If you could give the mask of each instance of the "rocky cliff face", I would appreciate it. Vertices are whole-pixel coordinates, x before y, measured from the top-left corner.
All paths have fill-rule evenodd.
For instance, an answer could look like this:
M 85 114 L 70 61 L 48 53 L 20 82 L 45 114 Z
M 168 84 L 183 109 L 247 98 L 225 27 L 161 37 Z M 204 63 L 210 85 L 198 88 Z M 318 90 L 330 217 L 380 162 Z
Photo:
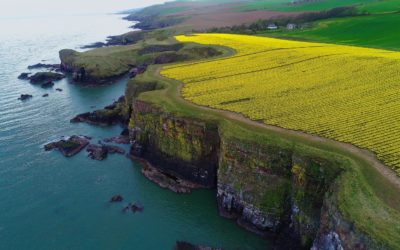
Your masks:
M 237 220 L 238 224 L 257 234 L 273 236 L 277 245 L 286 249 L 345 249 L 364 249 L 372 244 L 365 235 L 355 229 L 340 213 L 333 193 L 334 184 L 341 171 L 338 163 L 296 151 L 290 148 L 266 142 L 261 144 L 249 139 L 222 136 L 219 132 L 216 124 L 200 120 L 178 117 L 163 111 L 145 102 L 135 100 L 132 109 L 132 115 L 130 121 L 130 132 L 133 155 L 143 157 L 158 168 L 171 174 L 208 187 L 217 187 L 217 200 L 221 216 Z
M 176 117 L 170 115 L 162 112 L 158 109 L 141 101 L 134 101 L 132 116 L 130 122 L 131 133 L 130 135 L 133 142 L 133 147 L 132 154 L 147 159 L 151 164 L 156 166 L 165 172 L 207 187 L 215 187 L 217 171 L 219 142 L 218 129 L 215 124 L 194 120 Z

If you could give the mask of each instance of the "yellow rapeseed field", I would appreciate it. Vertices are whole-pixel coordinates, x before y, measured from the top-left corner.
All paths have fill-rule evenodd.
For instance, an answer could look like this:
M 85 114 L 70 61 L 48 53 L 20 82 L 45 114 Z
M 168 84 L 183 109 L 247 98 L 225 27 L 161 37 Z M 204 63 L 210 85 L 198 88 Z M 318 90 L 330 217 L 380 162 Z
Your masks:
M 238 52 L 232 57 L 194 63 L 188 63 L 166 66 L 161 75 L 184 82 L 182 93 L 184 98 L 197 104 L 241 113 L 253 120 L 258 120 L 268 124 L 306 132 L 349 143 L 374 151 L 382 161 L 400 174 L 400 52 L 326 44 L 291 41 L 269 38 L 239 35 L 221 34 L 202 34 L 194 36 L 177 36 L 178 41 L 229 46 Z

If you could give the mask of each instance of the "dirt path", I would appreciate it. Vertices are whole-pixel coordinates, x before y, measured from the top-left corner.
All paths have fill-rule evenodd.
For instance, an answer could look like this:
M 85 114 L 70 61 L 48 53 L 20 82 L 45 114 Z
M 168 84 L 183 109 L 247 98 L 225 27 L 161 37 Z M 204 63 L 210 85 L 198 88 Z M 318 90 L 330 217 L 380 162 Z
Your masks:
M 246 117 L 241 114 L 230 111 L 216 109 L 204 106 L 201 106 L 186 100 L 181 96 L 181 92 L 183 84 L 179 82 L 179 86 L 174 96 L 178 101 L 186 105 L 192 106 L 203 110 L 217 113 L 230 120 L 247 124 L 251 126 L 264 129 L 281 134 L 285 134 L 290 136 L 297 137 L 310 142 L 324 143 L 328 145 L 333 145 L 333 146 L 348 152 L 355 156 L 364 160 L 372 166 L 385 178 L 399 189 L 400 189 L 400 179 L 395 172 L 378 160 L 375 154 L 368 150 L 359 148 L 349 143 L 345 143 L 322 137 L 298 131 L 291 130 L 254 121 Z M 171 81 L 171 79 L 165 77 L 160 74 L 161 68 L 160 66 L 155 72 L 156 76 L 166 81 Z

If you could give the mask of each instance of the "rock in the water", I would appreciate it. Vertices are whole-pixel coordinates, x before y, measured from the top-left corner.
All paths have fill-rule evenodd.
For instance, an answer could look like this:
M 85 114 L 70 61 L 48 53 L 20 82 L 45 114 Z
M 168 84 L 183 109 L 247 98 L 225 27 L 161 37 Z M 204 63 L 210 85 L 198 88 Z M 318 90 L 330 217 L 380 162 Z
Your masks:
M 120 96 L 119 100 L 110 105 L 107 106 L 103 109 L 98 110 L 77 115 L 77 116 L 70 120 L 71 123 L 85 122 L 89 124 L 104 126 L 108 126 L 118 124 L 118 123 L 125 124 L 127 120 L 126 112 L 124 112 L 125 102 L 125 98 Z
M 29 70 L 34 69 L 44 68 L 52 70 L 56 70 L 60 69 L 60 64 L 47 64 L 39 63 L 37 64 L 28 66 L 28 68 Z
M 113 154 L 125 154 L 125 150 L 117 146 L 103 144 L 100 142 L 101 145 L 106 149 L 108 153 Z
M 174 249 L 177 250 L 223 250 L 220 248 L 215 248 L 203 246 L 195 245 L 191 243 L 183 241 L 177 241 Z
M 142 174 L 150 180 L 152 181 L 162 188 L 165 188 L 170 190 L 176 193 L 185 194 L 186 194 L 190 193 L 192 189 L 196 188 L 200 188 L 200 186 L 195 184 L 178 178 L 167 173 L 165 173 L 147 163 L 142 169 Z
M 29 79 L 29 75 L 32 73 L 21 73 L 18 77 L 18 79 L 25 80 Z
M 60 88 L 56 88 L 56 91 L 62 92 L 63 90 Z
M 108 152 L 107 148 L 101 145 L 100 146 L 98 145 L 90 144 L 87 149 L 87 152 L 89 152 L 88 158 L 89 157 L 92 159 L 101 161 L 105 159 L 107 157 L 108 153 Z
M 82 46 L 81 49 L 87 49 L 100 48 L 106 46 L 107 44 L 103 42 L 96 42 L 94 43 Z
M 51 72 L 39 72 L 29 77 L 30 82 L 34 84 L 43 83 L 51 81 L 57 81 L 62 79 L 66 77 L 62 74 Z
M 54 82 L 50 81 L 47 82 L 42 84 L 41 87 L 44 88 L 52 88 L 54 86 Z
M 74 135 L 65 140 L 64 139 L 59 141 L 50 143 L 44 146 L 45 150 L 48 151 L 56 149 L 60 151 L 64 156 L 69 157 L 70 157 L 77 154 L 89 144 L 90 137 L 82 136 L 78 136 Z
M 50 95 L 46 93 L 47 94 L 43 94 L 42 97 L 48 97 Z
M 142 205 L 134 203 L 134 204 L 131 205 L 131 211 L 134 213 L 138 212 L 142 212 L 144 208 Z
M 114 203 L 117 202 L 122 202 L 123 201 L 123 197 L 120 195 L 114 195 L 110 200 L 110 202 Z
M 32 95 L 26 94 L 21 94 L 19 98 L 17 99 L 19 100 L 23 100 L 21 101 L 27 100 L 33 97 Z
M 125 144 L 129 144 L 130 142 L 130 141 L 128 136 L 120 135 L 121 136 L 117 136 L 109 138 L 104 139 L 103 141 L 109 143 Z
M 142 205 L 135 203 L 129 203 L 128 205 L 124 207 L 122 211 L 125 212 L 132 211 L 134 213 L 138 212 L 142 212 L 144 208 Z

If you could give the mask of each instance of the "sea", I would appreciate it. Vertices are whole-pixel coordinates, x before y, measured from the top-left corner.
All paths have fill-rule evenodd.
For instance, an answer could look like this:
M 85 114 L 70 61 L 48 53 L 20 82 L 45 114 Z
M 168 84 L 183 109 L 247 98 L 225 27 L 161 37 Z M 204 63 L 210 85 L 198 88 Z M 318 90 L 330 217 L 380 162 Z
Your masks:
M 53 89 L 44 89 L 17 78 L 20 73 L 29 71 L 26 66 L 38 63 L 59 63 L 58 51 L 67 48 L 79 50 L 82 45 L 105 40 L 107 36 L 121 34 L 130 30 L 131 22 L 123 20 L 121 15 L 101 14 L 0 18 L 0 250 L 30 249 L 174 249 L 176 241 L 185 241 L 200 245 L 231 249 L 271 249 L 271 243 L 237 226 L 235 222 L 218 216 L 215 190 L 196 190 L 190 195 L 179 195 L 159 187 L 145 178 L 140 172 L 141 164 L 121 155 L 111 155 L 104 161 L 96 161 L 89 159 L 84 151 L 73 157 L 66 158 L 56 151 L 46 152 L 42 147 L 47 143 L 59 139 L 63 136 L 82 135 L 93 137 L 93 142 L 121 134 L 121 126 L 100 127 L 83 124 L 72 124 L 68 121 L 76 115 L 104 107 L 123 95 L 128 80 L 123 78 L 111 85 L 98 87 L 86 87 L 75 84 L 68 78 L 56 83 Z M 145 209 L 140 213 L 123 213 L 122 208 L 130 202 L 140 203 Z M 110 198 L 117 194 L 124 196 L 123 203 L 109 203 Z M 33 95 L 32 99 L 25 101 L 17 100 L 21 94 Z M 62 92 L 54 90 L 61 87 Z M 41 97 L 47 93 L 49 97 Z

